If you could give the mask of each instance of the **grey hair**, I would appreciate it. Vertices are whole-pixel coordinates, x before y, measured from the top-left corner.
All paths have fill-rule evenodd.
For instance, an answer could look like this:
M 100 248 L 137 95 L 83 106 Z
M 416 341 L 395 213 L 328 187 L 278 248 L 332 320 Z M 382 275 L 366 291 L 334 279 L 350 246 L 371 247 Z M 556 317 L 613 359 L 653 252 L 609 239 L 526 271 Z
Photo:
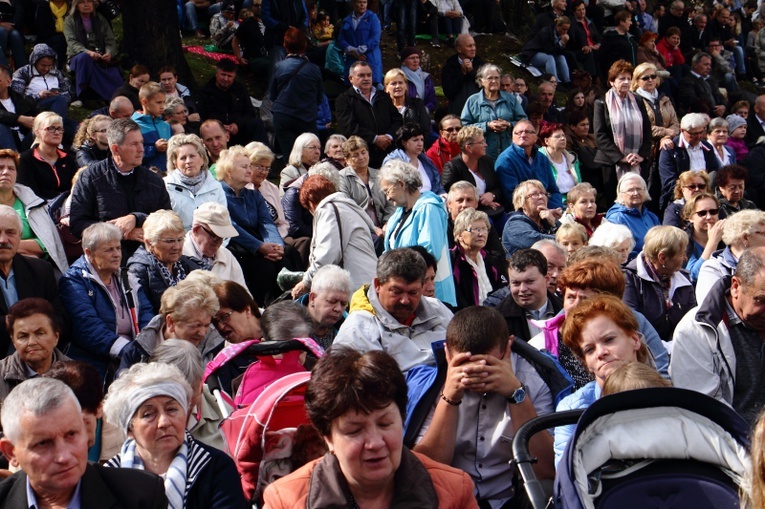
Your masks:
M 182 98 L 178 97 L 174 97 L 168 96 L 165 101 L 164 106 L 163 113 L 163 117 L 173 115 L 174 111 L 177 106 L 181 105 L 185 106 L 185 103 Z
M 424 282 L 426 274 L 427 268 L 425 261 L 421 255 L 412 249 L 404 248 L 400 248 L 384 252 L 378 260 L 376 271 L 376 277 L 379 284 L 385 284 L 389 279 L 394 278 L 401 279 L 408 283 L 412 283 L 416 281 Z
M 421 188 L 423 184 L 422 180 L 418 171 L 415 167 L 408 163 L 398 159 L 393 159 L 384 164 L 380 170 L 380 179 L 390 183 L 402 182 L 407 192 L 413 193 Z
M 122 231 L 114 224 L 105 222 L 93 223 L 85 229 L 82 234 L 82 245 L 83 249 L 93 250 L 97 248 L 101 245 L 107 242 L 118 241 L 122 241 Z
M 735 273 L 735 277 L 743 287 L 750 288 L 755 284 L 755 280 L 759 277 L 763 277 L 765 266 L 765 248 L 761 248 L 748 249 L 744 251 L 739 260 Z
M 532 245 L 530 249 L 535 249 L 539 251 L 544 253 L 542 248 L 547 247 L 557 250 L 565 259 L 569 256 L 566 251 L 561 244 L 552 239 L 541 239 Z
M 743 234 L 751 234 L 756 225 L 765 225 L 765 211 L 757 210 L 743 210 L 727 217 L 723 229 L 722 241 L 729 246 L 734 246 L 743 248 Z
M 541 181 L 534 179 L 529 179 L 520 183 L 513 192 L 512 203 L 516 210 L 521 210 L 526 200 L 526 193 L 529 192 L 530 188 L 534 188 L 543 193 L 547 193 L 545 186 Z
M 212 272 L 208 270 L 196 269 L 191 271 L 183 281 L 193 282 L 197 282 L 208 286 L 212 288 L 224 282 L 224 280 L 217 275 Z
M 185 145 L 192 145 L 203 160 L 201 171 L 205 171 L 208 169 L 209 161 L 206 149 L 201 139 L 196 134 L 179 134 L 172 136 L 169 140 L 167 150 L 167 171 L 170 172 L 177 168 L 177 158 L 181 147 Z
M 471 224 L 477 221 L 483 221 L 489 229 L 492 227 L 487 214 L 483 211 L 479 211 L 473 208 L 466 208 L 458 214 L 454 221 L 454 225 L 453 234 L 455 239 L 469 228 Z
M 212 317 L 217 313 L 220 307 L 217 297 L 211 287 L 203 283 L 199 278 L 195 278 L 190 281 L 186 278 L 175 286 L 167 288 L 162 294 L 159 312 L 162 316 L 172 315 L 175 320 L 183 321 L 188 319 L 193 311 L 198 310 L 202 310 Z
M 311 167 L 308 172 L 308 176 L 320 175 L 328 179 L 334 185 L 336 190 L 340 190 L 341 186 L 341 179 L 340 174 L 336 167 L 331 162 L 319 162 Z
M 4 434 L 15 446 L 22 437 L 23 431 L 20 425 L 20 420 L 25 412 L 29 412 L 35 417 L 42 417 L 55 410 L 60 408 L 69 401 L 76 407 L 78 415 L 81 411 L 81 406 L 71 388 L 61 381 L 57 379 L 45 377 L 38 377 L 29 379 L 16 386 L 9 394 L 2 403 L 2 408 L 0 412 L 0 420 Z
M 627 240 L 630 242 L 630 252 L 634 249 L 636 243 L 633 235 L 631 231 L 627 226 L 619 224 L 603 222 L 594 232 L 589 241 L 589 245 L 600 246 L 614 249 L 613 248 Z
M 0 205 L 0 218 L 4 217 L 7 218 L 12 218 L 15 223 L 20 234 L 23 227 L 22 221 L 18 213 L 11 207 L 7 205 Z
M 621 197 L 622 190 L 622 186 L 628 182 L 633 180 L 638 182 L 642 185 L 645 198 L 644 203 L 650 201 L 651 197 L 648 191 L 646 182 L 640 174 L 632 172 L 628 172 L 620 179 L 617 185 L 617 197 L 615 202 L 622 205 L 626 205 L 625 201 Z
M 302 151 L 308 144 L 314 141 L 318 144 L 321 144 L 319 139 L 314 133 L 303 133 L 296 138 L 288 158 L 288 164 L 297 168 L 302 165 Z
M 117 119 L 112 121 L 107 129 L 107 136 L 108 144 L 121 146 L 124 142 L 126 136 L 129 132 L 136 131 L 140 131 L 139 125 L 134 121 L 129 118 L 123 118 L 121 119 Z
M 680 124 L 682 130 L 686 130 L 695 129 L 699 128 L 706 127 L 709 118 L 705 115 L 700 113 L 688 113 L 682 117 Z
M 311 292 L 318 294 L 327 291 L 338 291 L 348 294 L 349 298 L 352 290 L 351 285 L 351 277 L 348 271 L 336 265 L 331 264 L 323 266 L 317 270 L 311 281 Z
M 271 164 L 275 158 L 274 154 L 268 146 L 260 142 L 254 142 L 249 143 L 245 146 L 245 150 L 248 152 L 250 161 L 253 163 L 260 161 L 267 160 Z
M 144 238 L 144 242 L 149 245 L 153 245 L 157 243 L 162 233 L 172 231 L 180 234 L 185 233 L 185 229 L 182 220 L 178 214 L 171 210 L 161 209 L 149 214 L 143 224 Z
M 205 368 L 201 354 L 198 348 L 190 342 L 175 338 L 168 338 L 160 343 L 154 350 L 149 360 L 149 363 L 161 363 L 171 365 L 177 367 L 184 376 L 193 391 L 201 386 Z
M 462 180 L 452 184 L 447 195 L 447 203 L 450 203 L 454 195 L 457 191 L 471 189 L 475 194 L 476 200 L 477 202 L 480 198 L 478 194 L 478 191 L 475 185 L 468 181 Z
M 260 320 L 260 323 L 263 334 L 263 338 L 268 341 L 285 341 L 300 337 L 310 337 L 313 332 L 313 322 L 305 306 L 295 301 L 283 301 L 271 305 L 266 308 Z
M 692 59 L 692 66 L 694 66 L 698 64 L 703 58 L 709 58 L 711 61 L 712 59 L 711 55 L 705 52 L 699 52 L 694 55 Z
M 341 134 L 333 134 L 328 137 L 324 147 L 324 152 L 327 153 L 330 147 L 330 143 L 333 141 L 339 141 L 342 145 L 346 143 L 348 138 Z
M 494 64 L 490 63 L 486 63 L 479 68 L 476 74 L 476 83 L 479 88 L 483 88 L 481 82 L 486 76 L 486 74 L 492 71 L 496 71 L 501 78 L 502 74 L 502 69 L 498 66 Z
M 708 126 L 708 130 L 710 133 L 713 129 L 723 127 L 721 128 L 725 128 L 726 132 L 729 130 L 729 125 L 728 121 L 724 118 L 720 117 L 716 117 L 709 122 Z

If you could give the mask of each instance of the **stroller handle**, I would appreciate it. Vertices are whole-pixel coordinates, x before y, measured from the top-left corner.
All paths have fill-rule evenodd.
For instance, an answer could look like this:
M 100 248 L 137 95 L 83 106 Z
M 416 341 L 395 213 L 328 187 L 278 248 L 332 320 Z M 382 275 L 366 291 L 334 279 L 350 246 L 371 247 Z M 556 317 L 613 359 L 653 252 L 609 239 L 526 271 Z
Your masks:
M 513 458 L 512 462 L 516 465 L 523 479 L 526 492 L 534 509 L 545 509 L 548 504 L 548 498 L 541 483 L 536 479 L 532 465 L 538 460 L 529 453 L 529 442 L 532 436 L 551 427 L 576 424 L 585 409 L 578 409 L 561 412 L 555 412 L 532 419 L 523 424 L 515 433 L 512 443 Z

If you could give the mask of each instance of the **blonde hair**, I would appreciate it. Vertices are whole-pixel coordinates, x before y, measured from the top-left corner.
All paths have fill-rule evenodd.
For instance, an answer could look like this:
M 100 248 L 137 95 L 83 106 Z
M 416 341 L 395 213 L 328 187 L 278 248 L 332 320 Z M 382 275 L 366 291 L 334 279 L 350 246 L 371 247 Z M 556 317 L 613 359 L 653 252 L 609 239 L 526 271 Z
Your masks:
M 589 239 L 585 227 L 578 223 L 565 223 L 560 226 L 555 235 L 556 242 L 561 243 L 562 239 L 578 236 L 584 245 L 587 244 Z
M 181 147 L 185 145 L 192 145 L 203 160 L 201 171 L 206 171 L 208 167 L 209 161 L 206 150 L 201 139 L 196 134 L 178 134 L 170 138 L 167 149 L 167 171 L 170 172 L 176 169 L 177 158 Z
M 646 364 L 639 362 L 631 362 L 620 367 L 607 376 L 602 391 L 602 396 L 633 390 L 651 388 L 672 387 L 671 382 L 662 377 L 655 368 Z
M 216 165 L 216 175 L 218 180 L 222 181 L 230 177 L 232 171 L 234 166 L 234 161 L 236 157 L 241 156 L 247 158 L 249 161 L 249 154 L 245 148 L 240 145 L 235 145 L 227 149 L 221 151 L 219 158 Z
M 407 79 L 404 71 L 399 68 L 393 68 L 387 72 L 384 76 L 383 83 L 385 87 L 396 77 L 402 77 L 406 83 Z
M 62 117 L 55 113 L 50 111 L 45 111 L 36 116 L 33 122 L 33 130 L 35 138 L 35 144 L 39 144 L 40 140 L 40 136 L 38 136 L 38 132 L 52 125 L 59 125 L 63 127 L 63 121 Z
M 534 179 L 529 179 L 519 184 L 514 190 L 512 200 L 513 205 L 516 210 L 521 210 L 526 200 L 526 194 L 531 187 L 535 187 L 543 193 L 547 193 L 545 186 L 541 181 Z
M 742 508 L 746 507 L 754 509 L 765 507 L 765 411 L 759 415 L 756 425 L 753 430 L 751 440 L 751 468 L 748 472 L 744 483 L 741 490 Z M 746 486 L 748 489 L 742 489 Z
M 634 69 L 630 86 L 630 90 L 634 92 L 636 90 L 640 87 L 640 77 L 647 72 L 657 73 L 657 69 L 655 65 L 649 62 L 646 62 L 639 65 Z M 661 83 L 661 79 L 658 75 L 655 80 L 657 88 Z
M 252 141 L 245 146 L 245 150 L 248 152 L 251 163 L 256 163 L 262 161 L 268 161 L 269 166 L 275 158 L 274 154 L 268 146 L 260 142 Z
M 147 251 L 149 246 L 157 243 L 161 235 L 166 232 L 177 232 L 182 235 L 186 232 L 182 220 L 178 214 L 171 210 L 162 209 L 149 214 L 143 224 L 144 240 L 147 245 Z
M 672 226 L 654 226 L 645 234 L 643 252 L 649 262 L 657 262 L 659 254 L 662 253 L 671 258 L 686 250 L 689 240 L 688 234 L 679 228 Z

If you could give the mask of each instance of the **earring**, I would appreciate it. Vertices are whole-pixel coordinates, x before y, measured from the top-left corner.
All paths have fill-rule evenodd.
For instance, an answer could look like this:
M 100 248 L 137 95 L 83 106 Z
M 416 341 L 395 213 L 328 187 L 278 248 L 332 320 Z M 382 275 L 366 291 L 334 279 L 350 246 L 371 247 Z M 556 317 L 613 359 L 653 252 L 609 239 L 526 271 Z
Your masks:
M 666 269 L 666 265 L 664 264 L 662 264 L 662 269 Z

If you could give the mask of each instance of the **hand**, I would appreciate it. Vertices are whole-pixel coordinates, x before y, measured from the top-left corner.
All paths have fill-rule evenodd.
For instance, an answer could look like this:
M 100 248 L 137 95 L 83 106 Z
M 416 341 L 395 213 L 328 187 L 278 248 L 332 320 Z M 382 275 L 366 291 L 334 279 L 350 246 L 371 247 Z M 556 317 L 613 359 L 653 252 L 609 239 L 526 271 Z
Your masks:
M 463 59 L 461 69 L 463 74 L 467 74 L 471 72 L 473 69 L 472 60 L 470 59 Z
M 9 31 L 12 31 L 14 28 L 14 23 L 8 22 L 0 22 L 0 27 L 1 27 Z
M 378 135 L 373 144 L 378 149 L 384 151 L 390 146 L 392 142 L 390 138 L 384 135 Z
M 592 50 L 593 49 L 589 46 L 585 46 L 582 48 L 582 52 L 585 54 L 587 54 L 591 52 Z
M 566 45 L 570 38 L 571 37 L 567 34 L 565 34 L 560 37 L 561 45 Z
M 719 106 L 715 106 L 714 110 L 717 116 L 723 116 L 725 112 L 725 108 L 726 109 L 724 105 L 717 105 Z
M 284 247 L 278 244 L 265 242 L 261 245 L 258 251 L 263 257 L 271 261 L 278 261 L 282 258 L 284 251 Z
M 155 146 L 158 151 L 161 152 L 166 152 L 168 145 L 168 141 L 164 139 L 160 139 L 155 142 Z
M 59 91 L 44 90 L 39 93 L 40 98 L 44 98 L 53 97 L 59 95 Z
M 22 115 L 21 114 L 18 118 L 18 123 L 22 126 L 28 129 L 33 129 L 34 117 Z
M 292 300 L 297 299 L 309 291 L 307 287 L 303 281 L 298 282 L 293 288 L 291 293 L 292 297 Z
M 494 201 L 494 197 L 493 193 L 489 192 L 487 192 L 480 196 L 480 204 L 484 206 L 491 206 Z
M 243 65 L 247 65 L 248 63 L 247 59 L 243 57 L 239 57 L 238 59 L 239 63 Z
M 132 230 L 125 236 L 125 240 L 129 240 L 143 243 L 144 237 L 143 229 L 137 227 Z
M 559 219 L 561 218 L 563 213 L 563 209 L 561 208 L 557 208 L 553 209 L 549 209 L 549 212 L 556 218 L 554 219 Z
M 447 372 L 443 389 L 443 395 L 448 399 L 455 402 L 461 402 L 466 387 L 462 381 L 466 379 L 465 372 L 465 368 L 469 365 L 471 356 L 470 352 L 453 353 L 447 367 Z
M 382 238 L 385 236 L 385 232 L 382 228 L 378 227 L 375 227 L 374 229 L 375 235 Z
M 671 137 L 665 137 L 661 139 L 660 143 L 660 147 L 662 150 L 667 149 L 665 150 L 670 150 L 674 148 L 674 144 Z
M 127 236 L 136 226 L 136 218 L 133 214 L 129 214 L 109 221 L 109 223 L 115 224 L 122 232 L 123 238 L 127 238 Z
M 92 59 L 97 61 L 101 59 L 101 55 L 97 52 L 93 51 L 88 51 L 87 53 Z
M 489 354 L 471 356 L 469 365 L 463 368 L 464 377 L 462 381 L 466 388 L 472 392 L 485 393 L 495 393 L 507 398 L 511 397 L 513 393 L 521 384 L 515 375 L 512 368 L 510 350 L 510 343 L 509 341 L 502 359 Z
M 194 114 L 190 114 L 187 116 L 187 120 L 191 122 L 199 122 L 201 121 L 201 117 L 199 113 L 192 113 Z
M 722 240 L 723 233 L 723 229 L 726 219 L 722 219 L 713 225 L 708 231 L 708 246 L 711 242 L 711 244 L 716 247 Z
M 111 61 L 112 57 L 112 55 L 108 52 L 101 55 L 100 56 L 101 60 L 108 63 L 109 62 Z

